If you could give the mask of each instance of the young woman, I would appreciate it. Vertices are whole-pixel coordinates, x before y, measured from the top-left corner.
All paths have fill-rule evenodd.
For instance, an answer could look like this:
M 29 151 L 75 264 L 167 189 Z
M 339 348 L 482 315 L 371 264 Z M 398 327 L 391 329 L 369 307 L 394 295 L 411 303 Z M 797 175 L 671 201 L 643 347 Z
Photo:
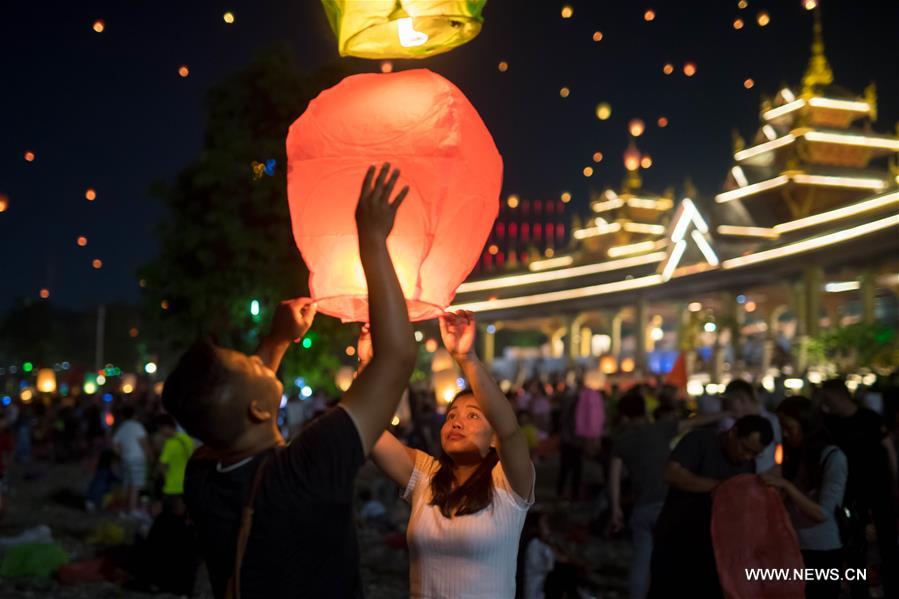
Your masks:
M 443 343 L 459 364 L 472 389 L 458 394 L 449 405 L 440 434 L 441 455 L 437 458 L 405 446 L 387 431 L 381 436 L 371 454 L 373 461 L 387 476 L 404 489 L 403 498 L 412 505 L 407 534 L 410 555 L 410 596 L 414 598 L 449 597 L 512 599 L 515 594 L 516 560 L 520 535 L 527 512 L 534 500 L 535 471 L 529 455 L 527 442 L 520 428 L 513 408 L 474 352 L 475 321 L 471 312 L 446 313 L 439 321 Z M 371 358 L 371 351 L 364 330 L 359 345 L 360 369 Z
M 771 472 L 760 474 L 764 482 L 781 490 L 788 499 L 788 509 L 796 531 L 806 567 L 822 569 L 840 568 L 842 561 L 842 544 L 834 511 L 842 504 L 848 472 L 846 455 L 832 443 L 823 423 L 823 414 L 808 398 L 796 396 L 783 400 L 777 409 L 785 446 L 782 478 Z M 836 599 L 840 593 L 840 582 L 819 580 L 806 582 L 806 597 L 810 599 Z

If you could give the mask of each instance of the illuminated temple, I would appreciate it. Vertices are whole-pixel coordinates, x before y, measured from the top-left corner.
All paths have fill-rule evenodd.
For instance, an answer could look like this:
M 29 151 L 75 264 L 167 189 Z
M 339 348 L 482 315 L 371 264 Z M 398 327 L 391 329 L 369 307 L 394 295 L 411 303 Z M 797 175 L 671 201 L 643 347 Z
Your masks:
M 811 59 L 799 86 L 784 88 L 762 102 L 758 129 L 748 143 L 735 135 L 733 161 L 719 194 L 704 199 L 688 184 L 679 197 L 671 189 L 660 194 L 642 188 L 639 150 L 633 142 L 624 157 L 627 176 L 619 189 L 607 189 L 592 199 L 589 219 L 571 228 L 569 245 L 493 271 L 481 271 L 459 288 L 454 308 L 476 310 L 482 323 L 486 357 L 499 368 L 533 358 L 550 367 L 574 361 L 612 373 L 666 372 L 683 351 L 692 372 L 715 384 L 746 373 L 760 378 L 775 369 L 800 372 L 806 367 L 805 345 L 823 330 L 858 323 L 883 323 L 897 329 L 899 314 L 899 137 L 875 131 L 877 100 L 873 83 L 860 95 L 837 86 L 824 51 L 820 21 L 816 13 Z

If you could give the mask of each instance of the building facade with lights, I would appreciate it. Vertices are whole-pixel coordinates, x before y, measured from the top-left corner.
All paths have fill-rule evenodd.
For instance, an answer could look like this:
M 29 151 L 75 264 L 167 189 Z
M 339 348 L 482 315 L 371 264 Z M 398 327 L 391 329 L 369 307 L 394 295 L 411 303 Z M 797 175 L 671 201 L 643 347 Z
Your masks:
M 804 345 L 824 329 L 861 322 L 897 327 L 899 316 L 899 136 L 876 132 L 877 100 L 873 84 L 861 96 L 836 86 L 824 50 L 820 22 L 816 14 L 811 60 L 799 87 L 781 89 L 774 98 L 762 101 L 759 127 L 750 145 L 735 138 L 733 161 L 720 194 L 702 199 L 689 186 L 679 198 L 670 190 L 660 195 L 644 191 L 639 175 L 640 155 L 633 143 L 624 157 L 627 176 L 621 190 L 604 190 L 592 202 L 588 221 L 572 228 L 569 246 L 501 273 L 482 270 L 459 288 L 453 308 L 476 311 L 484 327 L 484 349 L 487 359 L 510 358 L 516 331 L 538 331 L 543 337 L 543 355 L 565 361 L 600 362 L 604 371 L 666 372 L 680 351 L 686 351 L 692 370 L 705 373 L 713 384 L 746 373 L 762 377 L 773 367 L 805 369 Z

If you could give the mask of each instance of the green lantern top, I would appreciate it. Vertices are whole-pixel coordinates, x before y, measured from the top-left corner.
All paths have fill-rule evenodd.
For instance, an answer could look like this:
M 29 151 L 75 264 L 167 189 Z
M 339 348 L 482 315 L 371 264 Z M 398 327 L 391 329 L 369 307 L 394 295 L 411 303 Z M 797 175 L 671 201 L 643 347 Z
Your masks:
M 480 32 L 483 21 L 482 12 L 487 0 L 321 0 L 329 21 L 338 39 L 338 49 L 341 56 L 352 56 L 375 59 L 424 58 L 446 52 L 473 39 Z

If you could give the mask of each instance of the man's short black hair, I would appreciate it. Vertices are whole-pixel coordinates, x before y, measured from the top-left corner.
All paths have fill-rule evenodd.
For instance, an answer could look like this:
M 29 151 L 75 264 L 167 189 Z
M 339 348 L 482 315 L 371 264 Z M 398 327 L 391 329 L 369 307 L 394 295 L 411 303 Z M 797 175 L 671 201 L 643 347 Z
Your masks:
M 209 338 L 203 338 L 194 343 L 180 358 L 175 368 L 167 378 L 163 387 L 162 402 L 165 410 L 175 418 L 188 433 L 214 449 L 226 448 L 245 429 L 242 414 L 234 413 L 233 407 L 227 401 L 228 369 L 222 361 L 215 345 Z
M 743 379 L 732 379 L 727 385 L 724 392 L 725 397 L 730 398 L 738 396 L 742 396 L 754 402 L 756 401 L 756 396 L 755 391 L 752 385 Z
M 631 419 L 645 417 L 646 415 L 646 405 L 644 397 L 637 387 L 635 387 L 624 394 L 619 401 L 618 407 L 618 411 L 620 415 Z
M 737 420 L 733 427 L 738 437 L 744 438 L 753 433 L 758 433 L 760 441 L 765 448 L 772 442 L 774 437 L 773 428 L 770 422 L 765 417 L 758 415 L 746 415 Z

